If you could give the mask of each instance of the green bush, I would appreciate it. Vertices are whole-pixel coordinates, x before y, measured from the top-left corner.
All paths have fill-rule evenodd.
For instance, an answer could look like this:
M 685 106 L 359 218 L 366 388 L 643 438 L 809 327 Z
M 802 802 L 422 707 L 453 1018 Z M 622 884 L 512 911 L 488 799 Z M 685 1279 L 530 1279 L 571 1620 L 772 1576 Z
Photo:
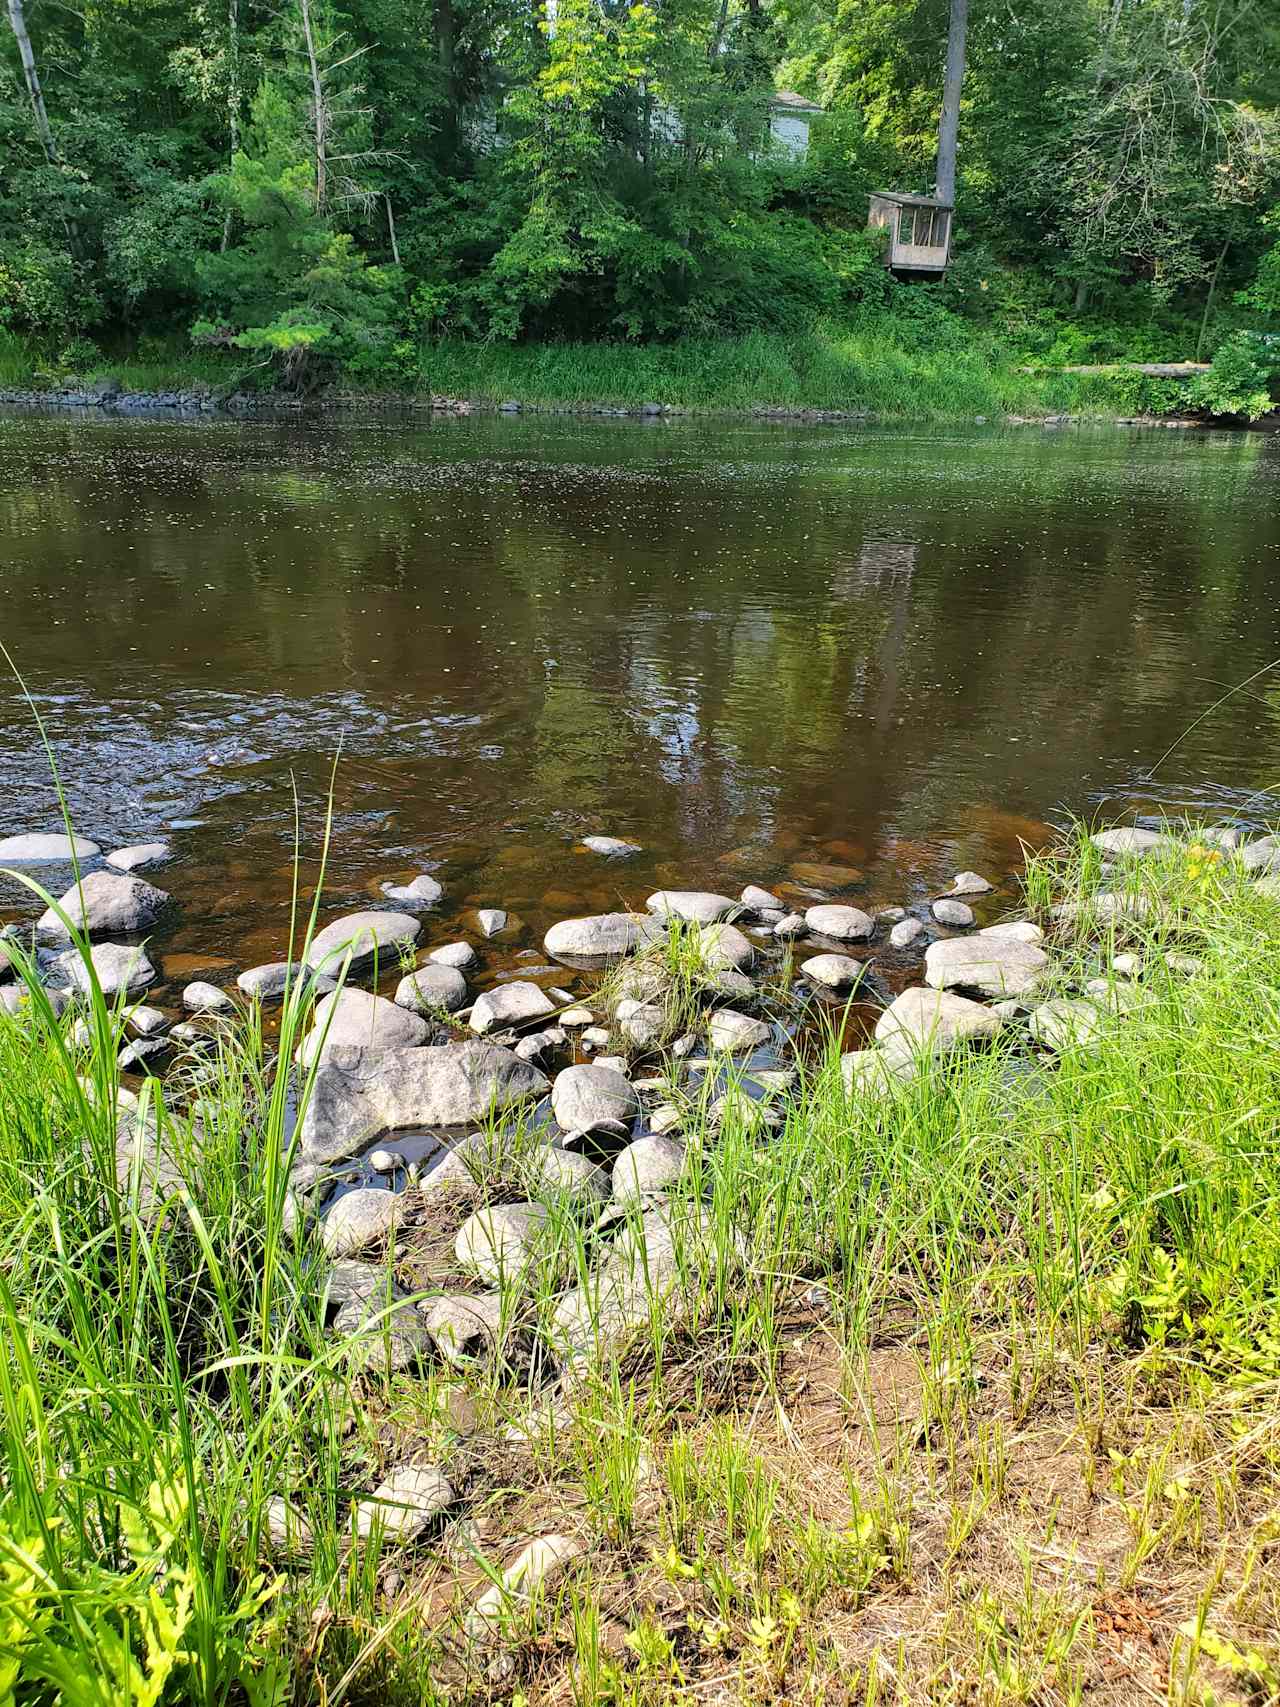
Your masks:
M 1240 331 L 1226 339 L 1216 352 L 1209 371 L 1191 382 L 1188 395 L 1192 405 L 1214 416 L 1242 416 L 1251 421 L 1271 412 L 1274 406 L 1272 391 L 1274 379 L 1280 372 L 1280 334 Z

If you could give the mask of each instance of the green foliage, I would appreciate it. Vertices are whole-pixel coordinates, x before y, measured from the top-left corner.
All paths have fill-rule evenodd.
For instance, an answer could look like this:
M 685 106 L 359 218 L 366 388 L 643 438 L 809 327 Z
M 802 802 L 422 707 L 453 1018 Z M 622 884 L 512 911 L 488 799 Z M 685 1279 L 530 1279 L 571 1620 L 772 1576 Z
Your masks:
M 1240 415 L 1253 422 L 1273 408 L 1272 385 L 1280 370 L 1280 333 L 1265 334 L 1241 331 L 1226 340 L 1218 349 L 1208 372 L 1198 376 L 1189 385 L 1189 402 L 1213 415 Z

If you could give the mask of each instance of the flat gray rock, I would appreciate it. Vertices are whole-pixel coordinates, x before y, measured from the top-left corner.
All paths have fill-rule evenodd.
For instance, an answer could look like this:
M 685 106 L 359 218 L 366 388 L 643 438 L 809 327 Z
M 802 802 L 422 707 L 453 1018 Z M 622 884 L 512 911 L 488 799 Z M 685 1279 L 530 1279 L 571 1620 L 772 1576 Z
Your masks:
M 639 1113 L 639 1098 L 630 1081 L 618 1072 L 598 1064 L 585 1064 L 565 1068 L 554 1079 L 551 1096 L 553 1116 L 564 1132 L 580 1132 L 591 1130 L 603 1121 L 614 1120 L 627 1123 Z
M 1175 847 L 1177 843 L 1171 836 L 1139 827 L 1120 827 L 1097 832 L 1090 837 L 1094 846 L 1105 855 L 1113 859 L 1142 857 Z
M 460 1267 L 488 1283 L 500 1285 L 520 1275 L 534 1259 L 545 1232 L 548 1216 L 548 1209 L 540 1203 L 526 1202 L 499 1206 L 486 1206 L 468 1218 L 458 1232 L 455 1242 L 455 1257 Z
M 321 1238 L 326 1253 L 336 1257 L 352 1256 L 382 1242 L 397 1226 L 403 1215 L 403 1200 L 388 1190 L 366 1187 L 351 1191 L 336 1200 L 327 1211 L 321 1225 Z
M 861 909 L 841 904 L 820 904 L 806 910 L 804 924 L 810 932 L 836 941 L 865 940 L 874 935 L 875 921 Z
M 0 840 L 0 865 L 71 863 L 73 859 L 83 861 L 97 856 L 101 850 L 97 843 L 78 835 L 28 833 L 13 836 Z
M 752 1049 L 769 1041 L 773 1032 L 768 1024 L 736 1010 L 725 1008 L 713 1013 L 708 1024 L 708 1040 L 713 1049 L 738 1052 Z
M 944 897 L 934 902 L 931 908 L 932 915 L 939 923 L 956 928 L 970 928 L 975 922 L 975 916 L 972 909 L 964 902 Z
M 165 842 L 153 842 L 116 849 L 106 854 L 106 863 L 121 872 L 129 873 L 168 862 L 173 856 L 171 846 Z
M 465 942 L 444 945 L 431 951 L 426 956 L 428 963 L 464 970 L 474 965 L 478 957 L 474 948 Z
M 341 971 L 350 953 L 349 974 L 356 974 L 377 962 L 382 968 L 396 965 L 400 947 L 415 944 L 421 929 L 421 922 L 416 918 L 402 912 L 375 910 L 363 910 L 332 921 L 314 936 L 306 956 L 308 965 L 314 969 L 336 975 Z
M 936 942 L 930 946 L 925 955 L 925 980 L 933 989 L 942 990 L 954 988 L 970 989 L 995 998 L 1024 995 L 1042 981 L 1049 964 L 1048 957 L 1040 947 L 1011 937 L 975 936 Z
M 473 1004 L 470 1020 L 471 1029 L 480 1035 L 509 1026 L 542 1018 L 555 1012 L 554 1005 L 539 985 L 525 981 L 513 981 L 484 992 Z
M 477 1041 L 427 1048 L 412 1048 L 371 1055 L 361 1050 L 338 1050 L 327 1056 L 316 1072 L 312 1092 L 300 1123 L 299 1147 L 304 1160 L 323 1163 L 350 1156 L 387 1132 L 405 1128 L 478 1125 L 489 1117 L 548 1091 L 548 1079 L 535 1067 L 518 1059 L 512 1051 Z M 442 1168 L 424 1182 L 434 1181 Z
M 128 935 L 146 930 L 160 917 L 171 899 L 167 894 L 138 878 L 99 870 L 88 874 L 60 898 L 59 906 L 74 928 L 84 930 L 91 936 Z M 69 933 L 61 918 L 51 907 L 39 919 L 37 929 L 41 934 L 57 940 L 67 940 Z
M 304 962 L 277 962 L 249 968 L 237 977 L 237 986 L 246 997 L 263 1001 L 281 999 L 287 987 L 306 985 L 317 991 L 328 991 L 334 989 L 334 980 L 324 975 L 317 975 Z
M 660 890 L 647 897 L 646 905 L 651 914 L 664 918 L 675 917 L 692 923 L 712 924 L 728 918 L 741 910 L 739 902 L 730 897 L 706 891 L 682 891 Z
M 396 1004 L 415 1013 L 445 1012 L 453 1013 L 465 1006 L 468 998 L 468 988 L 463 974 L 452 966 L 442 963 L 429 963 L 404 977 L 397 986 L 394 999 Z
M 800 970 L 811 981 L 832 990 L 841 991 L 850 990 L 860 982 L 866 971 L 866 964 L 848 956 L 832 953 L 827 953 L 811 957 L 802 963 Z
M 646 915 L 618 912 L 563 920 L 552 926 L 544 938 L 544 946 L 549 956 L 558 960 L 604 962 L 620 959 L 651 943 L 662 940 L 663 928 Z
M 876 1040 L 900 1054 L 909 1056 L 919 1051 L 938 1054 L 967 1041 L 992 1037 L 1001 1027 L 1001 1019 L 988 1008 L 945 990 L 914 987 L 903 992 L 880 1017 L 875 1029 Z
M 421 906 L 432 906 L 441 899 L 444 892 L 440 883 L 427 874 L 419 874 L 407 884 L 402 885 L 386 882 L 381 884 L 382 891 L 390 900 Z
M 123 991 L 130 994 L 144 989 L 156 980 L 156 970 L 143 948 L 109 943 L 91 945 L 89 956 L 104 996 L 111 998 Z M 51 968 L 55 980 L 74 990 L 87 994 L 91 987 L 88 968 L 79 951 L 75 948 L 56 954 Z
M 170 1021 L 168 1017 L 162 1010 L 146 1005 L 137 1005 L 129 1011 L 128 1024 L 131 1031 L 136 1037 L 147 1038 L 159 1036 L 169 1029 Z
M 185 986 L 182 995 L 183 1006 L 188 1012 L 198 1013 L 211 1012 L 224 1013 L 234 1010 L 234 1002 L 227 992 L 208 982 L 196 981 Z
M 434 1519 L 452 1504 L 455 1495 L 449 1481 L 437 1467 L 430 1465 L 400 1466 L 391 1471 L 369 1497 L 354 1503 L 352 1509 L 352 1528 L 357 1539 L 366 1539 L 377 1532 L 385 1542 L 408 1544 L 418 1539 Z
M 626 1203 L 663 1191 L 680 1179 L 689 1164 L 689 1155 L 685 1146 L 672 1138 L 660 1135 L 640 1137 L 623 1149 L 615 1160 L 612 1172 L 613 1195 L 616 1201 Z
M 1033 945 L 1041 943 L 1045 937 L 1043 929 L 1030 920 L 1013 920 L 986 927 L 979 931 L 977 935 L 985 938 L 1010 939 Z
M 424 1045 L 432 1035 L 431 1028 L 420 1016 L 384 998 L 354 987 L 346 987 L 328 995 L 316 1004 L 312 1029 L 298 1047 L 297 1058 L 304 1067 L 326 1057 L 335 1049 L 346 1048 L 371 1053 L 408 1049 Z
M 590 851 L 605 857 L 618 858 L 628 857 L 642 851 L 639 845 L 630 843 L 621 839 L 605 835 L 590 835 L 582 838 L 582 845 Z
M 926 934 L 926 929 L 922 921 L 913 917 L 906 917 L 893 924 L 889 934 L 890 947 L 901 950 L 910 947 Z

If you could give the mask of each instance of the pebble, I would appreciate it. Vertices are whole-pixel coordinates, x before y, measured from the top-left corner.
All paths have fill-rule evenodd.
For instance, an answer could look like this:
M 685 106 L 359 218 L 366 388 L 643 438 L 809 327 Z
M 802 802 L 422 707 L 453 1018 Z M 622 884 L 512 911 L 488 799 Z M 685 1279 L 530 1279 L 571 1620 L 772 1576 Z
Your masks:
M 391 1174 L 405 1165 L 405 1158 L 401 1152 L 383 1148 L 377 1148 L 367 1157 L 368 1165 L 372 1171 L 382 1174 Z

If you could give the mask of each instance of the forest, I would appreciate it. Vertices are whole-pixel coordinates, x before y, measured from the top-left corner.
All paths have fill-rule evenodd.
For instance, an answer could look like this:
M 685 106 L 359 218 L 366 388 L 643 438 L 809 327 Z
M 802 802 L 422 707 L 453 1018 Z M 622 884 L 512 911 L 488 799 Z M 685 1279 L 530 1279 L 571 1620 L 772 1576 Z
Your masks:
M 593 346 L 610 361 L 737 340 L 861 338 L 859 348 L 973 357 L 1017 368 L 1123 361 L 1214 361 L 1191 401 L 1258 416 L 1280 357 L 1280 9 L 1245 0 L 971 0 L 960 112 L 953 253 L 943 279 L 903 282 L 888 272 L 866 210 L 873 189 L 932 194 L 950 9 L 946 0 L 544 0 L 104 0 L 7 0 L 0 83 L 0 378 L 90 371 L 104 360 L 176 361 L 192 373 L 307 389 L 338 376 L 353 386 L 412 389 L 442 363 L 460 371 L 501 351 Z M 780 149 L 770 134 L 771 103 L 782 89 L 819 106 L 802 153 Z M 1134 402 L 1161 402 L 1160 380 Z

